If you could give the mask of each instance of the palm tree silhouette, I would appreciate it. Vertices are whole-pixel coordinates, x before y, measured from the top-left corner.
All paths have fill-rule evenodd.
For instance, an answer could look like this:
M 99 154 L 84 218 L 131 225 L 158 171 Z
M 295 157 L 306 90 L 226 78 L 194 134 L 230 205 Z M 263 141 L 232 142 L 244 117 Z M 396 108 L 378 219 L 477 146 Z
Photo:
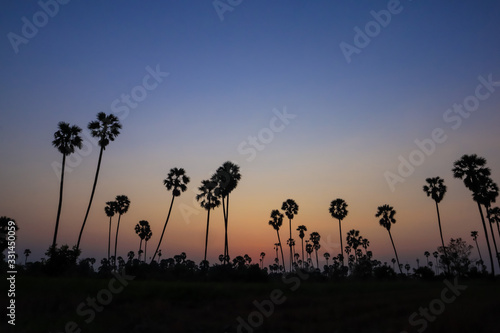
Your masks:
M 140 220 L 136 225 L 134 229 L 136 233 L 140 238 L 139 256 L 138 258 L 140 262 L 140 254 L 142 250 L 142 242 L 151 231 L 150 227 L 149 222 L 145 220 Z M 146 258 L 146 256 L 144 260 L 145 262 Z
M 396 260 L 395 258 L 392 258 L 391 261 L 393 265 L 393 270 L 395 270 L 395 266 Z
M 407 270 L 407 275 L 409 275 L 409 271 L 411 267 L 408 263 L 405 265 L 406 272 Z
M 312 243 L 313 249 L 315 250 L 317 265 L 316 267 L 319 269 L 318 251 L 320 248 L 320 234 L 317 232 L 312 232 L 310 235 L 310 239 Z
M 311 255 L 314 250 L 313 248 L 313 244 L 310 243 L 310 240 L 306 240 L 306 252 L 308 255 L 308 262 L 312 264 Z
M 291 221 L 294 217 L 294 216 L 298 214 L 298 208 L 299 208 L 296 202 L 292 199 L 287 199 L 282 205 L 281 209 L 285 212 L 285 214 L 289 220 L 290 240 L 292 239 L 291 230 Z M 293 242 L 289 241 L 290 253 L 290 271 L 292 271 L 293 257 L 292 243 Z
M 283 266 L 283 270 L 285 266 L 284 261 L 284 256 L 282 247 L 280 239 L 279 230 L 282 225 L 284 215 L 277 210 L 272 210 L 271 215 L 271 220 L 269 221 L 269 225 L 270 225 L 276 230 L 278 239 L 278 242 L 281 252 Z
M 435 258 L 436 264 L 436 273 L 440 272 L 439 271 L 439 267 L 438 260 L 439 253 L 436 251 L 433 252 L 433 257 Z
M 375 216 L 376 217 L 381 217 L 379 221 L 380 225 L 382 226 L 388 231 L 392 245 L 393 247 L 400 272 L 402 275 L 402 271 L 401 269 L 397 252 L 393 240 L 390 230 L 391 229 L 391 225 L 396 223 L 394 216 L 396 212 L 392 207 L 386 204 L 378 207 L 378 210 Z
M 307 231 L 307 229 L 305 225 L 299 225 L 297 229 L 298 232 L 299 230 L 299 237 L 301 238 L 302 248 L 302 267 L 303 269 L 305 259 L 304 256 L 304 243 L 305 231 Z
M 452 171 L 455 177 L 463 180 L 465 186 L 472 191 L 474 200 L 476 201 L 480 214 L 483 226 L 489 254 L 491 267 L 491 273 L 494 277 L 494 269 L 493 258 L 490 244 L 485 221 L 480 202 L 475 199 L 480 199 L 475 196 L 481 191 L 481 187 L 490 176 L 490 172 L 489 168 L 485 167 L 486 163 L 486 159 L 479 157 L 475 154 L 470 155 L 464 155 L 458 160 L 454 162 L 454 167 Z
M 264 253 L 266 252 L 261 252 L 260 255 L 261 269 L 263 269 L 264 259 L 266 254 Z
M 92 136 L 99 139 L 98 143 L 100 147 L 100 151 L 98 161 L 95 177 L 89 203 L 81 229 L 79 235 L 76 247 L 78 251 L 83 231 L 89 214 L 92 203 L 96 187 L 101 164 L 103 152 L 109 143 L 114 140 L 120 133 L 121 125 L 118 118 L 112 114 L 107 115 L 103 112 L 99 112 L 97 115 L 97 120 L 89 122 L 87 127 L 90 131 Z
M 209 226 L 210 210 L 215 208 L 219 206 L 221 202 L 218 196 L 215 195 L 215 191 L 217 186 L 217 180 L 213 177 L 209 180 L 203 180 L 202 185 L 198 188 L 201 193 L 196 195 L 196 200 L 200 202 L 201 207 L 207 210 L 207 223 L 205 245 L 205 250 L 204 259 L 206 262 L 207 254 L 208 238 L 209 230 Z
M 332 201 L 330 205 L 329 211 L 332 217 L 339 220 L 339 227 L 340 245 L 341 243 L 340 252 L 342 262 L 342 266 L 344 266 L 344 257 L 342 253 L 343 246 L 342 241 L 341 223 L 343 219 L 347 216 L 348 212 L 347 209 L 348 205 L 346 203 L 343 199 L 338 198 L 338 199 Z
M 107 203 L 106 201 L 105 211 L 106 215 L 110 218 L 109 220 L 109 224 L 108 243 L 108 252 L 107 259 L 109 262 L 110 258 L 110 244 L 111 230 L 112 218 L 117 210 L 117 205 L 116 201 L 108 201 Z
M 225 231 L 224 250 L 224 262 L 229 265 L 228 237 L 228 225 L 229 203 L 229 196 L 232 191 L 236 188 L 241 177 L 239 170 L 239 166 L 229 161 L 225 161 L 216 171 L 215 175 L 213 176 L 217 181 L 216 197 L 217 196 L 222 198 Z
M 180 196 L 182 192 L 187 191 L 187 185 L 191 179 L 185 174 L 185 170 L 182 168 L 172 168 L 169 172 L 166 179 L 163 180 L 163 184 L 169 191 L 172 190 L 172 197 L 167 217 L 160 237 L 159 242 L 152 259 L 151 262 L 154 261 L 160 247 L 164 234 L 167 225 L 169 220 L 175 197 Z
M 114 265 L 115 270 L 116 270 L 117 250 L 117 246 L 118 234 L 121 217 L 123 214 L 127 213 L 130 205 L 130 201 L 126 195 L 117 195 L 115 199 L 116 201 L 116 211 L 119 215 L 117 225 L 115 240 L 114 255 L 115 260 Z
M 58 130 L 54 134 L 54 139 L 51 144 L 63 155 L 62 164 L 61 175 L 60 188 L 59 201 L 54 234 L 52 246 L 52 250 L 56 251 L 55 250 L 60 217 L 62 205 L 63 193 L 63 188 L 66 156 L 74 153 L 76 147 L 81 149 L 82 145 L 82 139 L 79 134 L 81 132 L 81 128 L 75 125 L 71 126 L 70 124 L 63 122 L 58 122 Z
M 31 253 L 31 250 L 30 249 L 26 249 L 24 250 L 25 260 L 25 266 L 27 263 L 27 259 Z
M 430 255 L 430 252 L 429 251 L 425 251 L 424 254 L 425 258 L 426 256 L 427 266 L 429 264 L 429 260 L 428 259 Z
M 499 236 L 500 238 L 500 209 L 499 207 L 495 207 L 489 209 L 490 222 L 492 223 L 496 223 Z
M 145 256 L 144 257 L 144 261 L 148 260 L 147 259 L 147 246 L 148 242 L 151 238 L 152 236 L 152 232 L 150 228 L 147 231 L 145 238 L 144 237 L 145 243 L 145 248 L 144 252 Z M 161 257 L 161 251 L 160 249 L 158 255 L 160 259 Z
M 479 248 L 477 240 L 478 236 L 478 231 L 471 231 L 471 237 L 472 237 L 474 242 L 476 243 L 476 247 L 478 251 L 479 255 L 481 261 L 483 262 L 482 256 L 481 255 L 480 248 Z
M 324 255 L 324 257 L 326 261 L 326 265 L 328 266 L 328 262 L 330 257 L 330 254 L 327 252 L 325 252 Z
M 447 188 L 444 184 L 444 180 L 439 177 L 432 178 L 426 178 L 427 185 L 423 185 L 423 191 L 435 201 L 437 213 L 439 229 L 442 244 L 444 253 L 446 260 L 447 265 L 448 273 L 450 272 L 448 256 L 447 253 L 443 238 L 441 223 L 440 218 L 439 207 L 438 205 L 442 200 L 446 192 Z

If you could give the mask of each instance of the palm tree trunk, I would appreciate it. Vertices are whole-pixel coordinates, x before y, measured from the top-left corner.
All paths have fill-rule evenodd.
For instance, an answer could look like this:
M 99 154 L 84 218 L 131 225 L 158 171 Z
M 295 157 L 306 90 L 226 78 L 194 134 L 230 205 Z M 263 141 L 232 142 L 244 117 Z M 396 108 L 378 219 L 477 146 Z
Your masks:
M 222 197 L 223 214 L 225 233 L 224 244 L 224 248 L 223 255 L 224 259 L 223 263 L 226 264 L 228 263 L 226 259 L 227 259 L 227 228 L 226 209 L 226 202 L 225 197 Z
M 491 221 L 489 212 L 489 208 L 490 207 L 486 206 L 485 207 L 487 214 L 487 218 L 489 223 L 492 238 L 495 250 L 497 261 L 500 268 L 500 258 L 499 256 L 497 247 L 496 242 L 492 225 L 492 221 Z
M 120 224 L 121 214 L 119 214 L 119 218 L 118 218 L 116 234 L 115 239 L 114 256 L 114 268 L 116 271 L 117 254 L 117 243 L 119 227 Z
M 87 220 L 92 203 L 95 191 L 101 164 L 104 147 L 102 146 L 101 145 L 96 173 L 89 203 L 86 213 L 78 239 L 76 248 L 78 251 L 83 231 Z M 115 260 L 116 262 L 116 257 Z
M 451 273 L 449 263 L 448 257 L 446 249 L 443 238 L 441 223 L 440 219 L 440 215 L 437 201 L 435 201 L 437 213 L 439 229 L 440 233 L 441 240 L 445 257 L 447 268 L 447 270 L 449 274 Z
M 145 254 L 144 258 L 144 262 L 148 261 L 147 260 L 147 245 L 148 241 L 146 239 L 145 244 L 145 249 L 144 254 Z
M 172 208 L 175 197 L 172 193 L 172 198 L 168 213 L 167 218 L 162 231 L 159 242 L 152 259 L 151 262 L 155 260 L 156 254 L 157 254 L 160 247 L 165 230 L 168 223 Z
M 500 221 L 498 222 L 496 222 L 498 234 L 499 234 L 499 239 L 500 237 Z
M 319 264 L 318 257 L 317 248 L 315 251 L 316 255 L 317 265 L 317 269 L 319 269 Z
M 225 220 L 225 251 L 227 258 L 228 263 L 229 263 L 229 259 L 228 242 L 228 222 L 229 204 L 229 194 L 228 194 L 226 199 L 227 199 L 226 209 Z
M 291 219 L 289 219 L 289 224 L 290 236 L 289 240 L 290 252 L 290 272 L 292 271 L 293 259 L 293 254 L 292 245 L 291 238 L 292 240 L 291 233 Z
M 52 250 L 55 251 L 57 236 L 60 217 L 61 210 L 62 206 L 63 192 L 64 174 L 65 170 L 65 162 L 66 156 L 67 155 L 63 154 L 62 166 L 61 173 L 60 192 L 58 208 L 56 222 L 55 229 L 52 246 Z
M 304 242 L 303 238 L 301 238 L 302 244 L 302 268 L 304 268 L 304 259 L 305 261 L 304 254 Z
M 109 227 L 108 240 L 108 263 L 110 259 L 110 245 L 111 229 L 112 217 L 110 217 Z
M 484 262 L 482 258 L 480 250 L 478 244 L 477 239 L 475 240 L 477 251 L 478 249 L 479 256 L 482 263 L 484 264 Z
M 209 207 L 207 214 L 207 224 L 206 233 L 205 250 L 204 259 L 206 262 L 207 254 L 208 239 L 209 229 L 209 219 L 210 213 L 210 209 Z
M 344 262 L 343 247 L 342 239 L 341 224 L 341 219 L 339 219 L 339 229 L 340 241 L 341 247 L 340 251 L 342 262 L 342 267 L 344 266 Z
M 141 237 L 140 240 L 140 245 L 138 253 L 139 257 L 138 258 L 140 263 L 140 259 L 141 253 L 140 254 L 142 247 L 142 243 L 143 239 Z
M 277 230 L 278 242 L 280 247 L 282 259 L 283 266 L 283 270 L 285 269 L 284 258 L 284 256 L 282 246 L 280 239 L 279 230 Z
M 395 253 L 396 259 L 398 266 L 399 269 L 401 274 L 402 274 L 401 266 L 400 265 L 398 256 L 395 245 L 394 244 L 392 236 L 390 232 L 390 230 L 388 230 L 388 231 L 392 245 Z
M 494 268 L 493 258 L 491 250 L 491 248 L 488 235 L 487 232 L 486 224 L 484 218 L 484 217 L 480 203 L 479 202 L 477 203 L 481 218 L 484 230 L 486 240 L 489 254 L 490 260 L 492 277 L 493 276 L 495 275 Z

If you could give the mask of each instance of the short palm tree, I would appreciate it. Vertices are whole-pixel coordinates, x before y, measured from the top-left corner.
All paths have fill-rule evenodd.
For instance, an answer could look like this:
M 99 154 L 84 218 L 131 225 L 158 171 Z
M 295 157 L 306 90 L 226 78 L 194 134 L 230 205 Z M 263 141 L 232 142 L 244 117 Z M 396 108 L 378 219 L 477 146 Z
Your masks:
M 134 228 L 134 229 L 136 233 L 140 238 L 140 244 L 139 251 L 138 253 L 141 253 L 142 249 L 142 243 L 145 238 L 146 238 L 147 234 L 151 232 L 150 226 L 148 221 L 144 220 L 142 220 L 138 222 Z M 138 258 L 140 262 L 140 254 L 139 254 Z M 146 256 L 145 259 L 146 261 Z
M 144 261 L 148 260 L 147 259 L 147 245 L 152 236 L 152 232 L 149 228 L 146 234 L 144 239 L 145 243 L 145 247 L 144 254 L 145 254 L 144 259 L 145 257 Z M 161 249 L 158 254 L 159 258 L 161 258 Z
M 118 235 L 121 217 L 123 214 L 127 213 L 130 205 L 130 201 L 128 197 L 125 195 L 117 195 L 115 199 L 116 201 L 116 211 L 119 215 L 117 225 L 115 240 L 114 255 L 115 260 L 114 267 L 116 270 L 117 251 L 117 245 Z
M 63 188 L 66 156 L 67 156 L 75 152 L 75 148 L 81 149 L 82 145 L 82 139 L 80 136 L 81 128 L 75 125 L 71 126 L 70 124 L 63 122 L 58 122 L 58 130 L 54 134 L 54 139 L 51 144 L 63 155 L 61 173 L 59 200 L 58 208 L 55 227 L 54 235 L 52 245 L 52 249 L 55 250 L 57 240 L 57 236 L 59 224 L 62 205 L 63 193 Z
M 261 269 L 263 269 L 265 254 L 266 256 L 265 252 L 261 252 L 260 255 Z
M 344 257 L 342 253 L 343 248 L 342 239 L 341 224 L 342 220 L 346 217 L 348 213 L 347 209 L 348 205 L 346 203 L 343 199 L 338 198 L 338 199 L 332 201 L 330 205 L 329 211 L 332 217 L 338 220 L 339 221 L 339 225 L 340 247 L 340 257 L 342 261 L 342 266 L 344 266 Z
M 298 232 L 299 230 L 299 237 L 301 238 L 302 248 L 302 268 L 304 265 L 304 260 L 305 262 L 304 253 L 304 243 L 305 231 L 307 231 L 307 229 L 305 225 L 299 225 L 297 229 Z
M 315 250 L 317 265 L 316 267 L 319 269 L 318 251 L 320 248 L 320 234 L 317 232 L 312 232 L 310 235 L 310 239 L 312 243 L 313 249 Z
M 107 257 L 109 263 L 110 257 L 110 242 L 111 232 L 112 218 L 116 212 L 117 210 L 117 205 L 116 201 L 108 201 L 110 202 L 106 202 L 105 211 L 106 214 L 109 219 L 109 224 L 108 243 L 108 252 Z
M 396 211 L 391 206 L 387 205 L 382 205 L 384 206 L 379 206 L 376 214 L 375 217 L 380 217 L 379 223 L 382 226 L 388 231 L 392 245 L 393 247 L 400 272 L 402 274 L 401 266 L 400 265 L 398 255 L 393 240 L 390 230 L 391 229 L 391 225 L 396 223 L 396 221 L 394 217 L 396 213 Z
M 168 224 L 175 197 L 180 196 L 183 191 L 184 193 L 187 189 L 187 184 L 189 183 L 190 179 L 186 174 L 185 170 L 182 168 L 172 168 L 169 172 L 166 179 L 163 180 L 163 184 L 169 191 L 172 190 L 172 197 L 167 217 L 160 237 L 158 245 L 151 261 L 154 261 L 160 247 L 164 234 L 167 224 Z
M 282 226 L 283 220 L 284 215 L 277 210 L 273 210 L 271 213 L 271 220 L 269 221 L 269 225 L 270 225 L 276 230 L 277 234 L 278 242 L 281 252 L 283 267 L 284 269 L 284 256 L 281 242 L 279 232 L 280 227 Z
M 202 184 L 199 188 L 200 193 L 196 195 L 196 200 L 200 202 L 201 207 L 207 210 L 207 225 L 206 232 L 205 247 L 204 260 L 207 261 L 207 254 L 208 240 L 209 228 L 210 210 L 211 210 L 217 207 L 221 204 L 219 197 L 215 194 L 215 190 L 217 186 L 217 182 L 215 178 L 211 177 L 213 178 L 209 180 L 203 180 Z
M 479 248 L 477 240 L 478 236 L 478 231 L 471 231 L 471 236 L 476 245 L 476 247 L 478 251 L 479 256 L 481 261 L 483 262 L 482 256 L 481 255 L 480 248 Z
M 26 249 L 24 250 L 25 260 L 25 266 L 27 263 L 27 259 L 31 253 L 31 250 L 30 249 Z
M 291 225 L 291 221 L 294 217 L 294 216 L 298 214 L 298 210 L 299 208 L 296 202 L 292 199 L 287 199 L 287 200 L 283 202 L 281 209 L 285 212 L 285 214 L 289 220 L 289 227 L 290 235 L 289 239 L 290 255 L 290 271 L 292 271 L 293 257 L 292 242 Z
M 424 254 L 425 258 L 426 256 L 427 266 L 429 264 L 429 260 L 428 259 L 430 255 L 430 252 L 429 251 L 425 251 Z
M 330 258 L 330 254 L 327 252 L 325 252 L 324 255 L 324 257 L 326 261 L 326 265 L 328 266 L 329 258 Z
M 87 127 L 90 131 L 92 136 L 99 139 L 98 142 L 100 150 L 97 167 L 89 203 L 79 235 L 76 247 L 77 251 L 79 248 L 81 239 L 83 232 L 91 207 L 95 191 L 101 164 L 103 152 L 112 140 L 113 142 L 120 133 L 121 125 L 118 118 L 112 114 L 107 115 L 103 112 L 99 112 L 97 115 L 97 120 L 89 122 Z

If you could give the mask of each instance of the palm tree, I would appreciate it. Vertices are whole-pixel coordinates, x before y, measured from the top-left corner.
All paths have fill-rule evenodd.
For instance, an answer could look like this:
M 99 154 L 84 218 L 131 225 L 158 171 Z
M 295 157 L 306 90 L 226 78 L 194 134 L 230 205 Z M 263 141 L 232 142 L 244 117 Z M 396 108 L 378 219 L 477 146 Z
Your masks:
M 348 212 L 347 209 L 348 205 L 346 203 L 343 199 L 338 198 L 338 199 L 332 201 L 330 205 L 329 211 L 332 217 L 339 220 L 339 233 L 340 239 L 341 249 L 340 253 L 342 261 L 342 266 L 344 266 L 344 257 L 342 253 L 343 246 L 342 241 L 341 223 L 343 219 L 347 216 Z
M 312 252 L 314 251 L 313 244 L 310 243 L 310 240 L 306 240 L 306 252 L 308 255 L 308 262 L 312 264 L 311 265 L 313 265 L 312 263 L 311 256 Z
M 124 214 L 128 211 L 130 205 L 130 201 L 126 195 L 117 195 L 115 199 L 116 201 L 116 211 L 119 215 L 117 225 L 115 241 L 114 256 L 115 260 L 114 264 L 114 268 L 116 269 L 117 251 L 117 246 L 118 234 L 121 217 Z
M 229 196 L 232 191 L 236 188 L 241 177 L 239 170 L 239 166 L 229 161 L 227 161 L 221 166 L 217 169 L 215 175 L 213 176 L 217 181 L 218 187 L 217 185 L 216 196 L 223 198 L 222 199 L 223 210 L 224 220 L 225 234 L 224 253 L 224 261 L 227 265 L 229 262 L 228 239 L 228 225 L 229 203 Z
M 202 185 L 198 188 L 201 193 L 196 195 L 196 200 L 199 201 L 201 200 L 200 205 L 207 210 L 207 226 L 206 231 L 205 250 L 204 259 L 206 262 L 207 254 L 209 227 L 210 210 L 215 208 L 219 206 L 221 202 L 218 196 L 215 195 L 215 190 L 217 186 L 216 180 L 213 176 L 211 180 L 203 180 Z
M 298 232 L 299 230 L 299 237 L 301 238 L 302 244 L 302 267 L 303 269 L 305 259 L 304 256 L 304 243 L 305 231 L 307 231 L 307 230 L 306 226 L 302 225 L 299 225 L 297 229 Z
M 455 177 L 463 180 L 465 186 L 475 195 L 481 190 L 481 186 L 490 175 L 490 171 L 489 168 L 485 167 L 486 163 L 486 159 L 479 157 L 475 154 L 470 155 L 464 155 L 458 160 L 454 162 L 454 167 L 452 171 Z M 494 277 L 494 269 L 493 258 L 490 244 L 485 221 L 480 202 L 475 200 L 478 206 L 483 226 L 489 254 L 491 267 L 491 273 Z
M 324 253 L 324 257 L 326 260 L 326 264 L 328 267 L 328 263 L 330 256 L 331 255 L 327 252 Z
M 296 202 L 292 199 L 287 199 L 287 200 L 283 202 L 281 209 L 285 212 L 285 214 L 289 220 L 289 225 L 290 235 L 289 239 L 291 240 L 292 239 L 291 230 L 291 221 L 294 217 L 294 216 L 298 214 L 298 208 L 299 208 Z M 293 256 L 292 246 L 292 242 L 291 241 L 289 242 L 290 250 L 290 271 L 292 270 Z
M 319 269 L 318 251 L 320 248 L 320 234 L 317 232 L 312 232 L 310 235 L 310 239 L 312 243 L 313 247 L 314 251 L 315 250 L 317 265 L 316 267 Z
M 145 257 L 144 261 L 148 260 L 147 259 L 147 246 L 148 242 L 151 238 L 152 236 L 152 232 L 150 228 L 147 231 L 147 232 L 144 239 L 145 241 L 145 248 L 144 255 L 145 253 L 144 259 Z M 160 249 L 158 255 L 160 259 L 161 257 L 161 251 Z
M 444 180 L 438 176 L 433 178 L 426 178 L 427 185 L 423 185 L 423 191 L 435 201 L 437 213 L 439 229 L 442 244 L 444 253 L 446 260 L 448 272 L 450 272 L 448 256 L 446 250 L 443 238 L 441 223 L 440 218 L 439 207 L 438 205 L 442 200 L 446 192 L 447 188 L 444 184 Z
M 388 205 L 378 206 L 378 210 L 375 216 L 376 217 L 381 217 L 379 221 L 380 225 L 382 226 L 388 231 L 392 245 L 393 247 L 400 272 L 402 275 L 402 271 L 401 269 L 397 252 L 393 240 L 390 230 L 391 229 L 391 225 L 396 223 L 396 221 L 394 217 L 396 212 L 391 206 Z
M 264 259 L 266 254 L 264 253 L 266 252 L 261 252 L 260 255 L 261 269 L 263 269 Z
M 163 180 L 163 184 L 169 191 L 172 190 L 172 197 L 169 210 L 159 241 L 158 245 L 151 261 L 155 259 L 161 244 L 164 234 L 167 225 L 169 220 L 175 197 L 180 196 L 182 192 L 187 191 L 187 185 L 191 179 L 185 175 L 185 170 L 182 168 L 172 168 L 169 172 L 166 179 Z
M 391 261 L 393 265 L 393 270 L 395 270 L 395 266 L 396 260 L 395 258 L 392 258 Z
M 409 275 L 409 271 L 411 267 L 408 263 L 405 265 L 406 272 L 407 270 L 407 275 Z
M 269 225 L 270 225 L 276 230 L 278 239 L 278 242 L 281 252 L 283 266 L 283 270 L 285 266 L 284 261 L 284 256 L 282 247 L 280 239 L 279 230 L 282 225 L 284 215 L 277 210 L 272 210 L 271 215 L 271 220 L 269 221 Z
M 499 207 L 495 207 L 489 209 L 490 222 L 492 223 L 496 223 L 499 236 L 500 238 L 500 209 Z
M 481 261 L 483 262 L 482 256 L 481 255 L 480 248 L 479 248 L 477 240 L 478 236 L 478 231 L 471 231 L 471 236 L 475 242 L 476 243 L 476 247 L 478 251 L 479 255 Z
M 110 259 L 110 244 L 111 230 L 112 218 L 114 215 L 117 209 L 117 205 L 116 201 L 108 201 L 110 202 L 106 202 L 105 211 L 106 215 L 110 218 L 109 223 L 108 243 L 108 254 L 107 258 L 109 262 Z
M 134 229 L 135 229 L 136 234 L 140 237 L 140 244 L 139 251 L 138 253 L 141 253 L 142 249 L 142 243 L 145 238 L 146 238 L 147 234 L 151 232 L 150 226 L 148 221 L 144 220 L 140 220 L 136 225 Z M 138 258 L 140 262 L 140 254 L 139 254 Z M 146 256 L 145 259 L 146 261 Z
M 430 252 L 429 251 L 425 251 L 424 254 L 425 258 L 426 256 L 427 266 L 429 264 L 429 260 L 428 259 L 430 255 Z
M 26 249 L 24 250 L 25 260 L 25 266 L 27 263 L 27 259 L 30 254 L 31 254 L 31 250 L 30 249 Z
M 60 188 L 59 201 L 54 234 L 52 246 L 52 249 L 55 250 L 57 240 L 57 236 L 61 211 L 62 206 L 65 165 L 66 156 L 74 153 L 76 147 L 81 149 L 82 145 L 82 139 L 79 134 L 81 132 L 81 128 L 75 125 L 71 126 L 70 124 L 63 122 L 58 122 L 58 130 L 54 134 L 54 139 L 51 144 L 61 152 L 63 156 L 62 163 L 61 175 Z
M 438 260 L 439 253 L 436 251 L 433 252 L 433 257 L 435 258 L 436 264 L 436 273 L 440 272 L 439 271 L 439 267 Z
M 110 142 L 115 140 L 115 139 L 120 133 L 121 125 L 118 118 L 112 114 L 107 115 L 103 112 L 99 112 L 97 115 L 97 120 L 89 122 L 87 127 L 90 131 L 92 136 L 99 139 L 98 143 L 100 147 L 100 151 L 98 161 L 95 177 L 91 194 L 89 203 L 81 229 L 79 235 L 76 248 L 78 251 L 83 231 L 90 211 L 95 191 L 101 164 L 103 152 Z

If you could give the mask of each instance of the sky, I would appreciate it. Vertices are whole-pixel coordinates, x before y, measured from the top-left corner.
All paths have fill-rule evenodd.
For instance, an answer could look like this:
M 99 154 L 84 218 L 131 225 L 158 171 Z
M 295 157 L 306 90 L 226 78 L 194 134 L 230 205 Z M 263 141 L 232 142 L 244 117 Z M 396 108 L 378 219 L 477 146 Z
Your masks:
M 326 250 L 333 256 L 340 252 L 338 223 L 327 211 L 332 200 L 343 197 L 350 212 L 342 223 L 343 234 L 354 228 L 369 240 L 375 259 L 389 262 L 394 255 L 387 232 L 374 217 L 378 206 L 389 203 L 397 212 L 391 230 L 401 263 L 416 266 L 416 259 L 425 262 L 424 251 L 435 251 L 440 241 L 434 202 L 421 191 L 427 177 L 443 177 L 449 190 L 440 205 L 444 240 L 461 237 L 471 244 L 470 230 L 479 230 L 479 245 L 484 257 L 487 252 L 479 211 L 461 180 L 452 178 L 453 163 L 466 153 L 486 157 L 494 181 L 500 182 L 500 38 L 500 3 L 496 1 L 298 1 L 108 1 L 5 1 L 0 6 L 0 157 L 0 215 L 14 218 L 19 225 L 17 249 L 20 256 L 26 247 L 33 251 L 29 260 L 40 260 L 52 241 L 59 197 L 61 155 L 51 144 L 59 121 L 81 126 L 85 146 L 67 160 L 58 244 L 75 245 L 89 200 L 99 152 L 86 127 L 100 111 L 117 114 L 123 126 L 121 133 L 105 150 L 93 205 L 81 240 L 82 257 L 106 257 L 109 221 L 104 212 L 105 203 L 124 193 L 131 199 L 130 211 L 121 218 L 117 255 L 139 250 L 139 239 L 133 228 L 141 220 L 148 220 L 154 233 L 148 245 L 148 257 L 153 254 L 167 215 L 172 194 L 162 185 L 171 167 L 183 167 L 191 179 L 186 192 L 176 199 L 161 247 L 164 259 L 183 252 L 196 263 L 203 259 L 206 213 L 194 199 L 202 180 L 209 178 L 225 160 L 239 164 L 242 177 L 230 200 L 229 249 L 231 256 L 248 254 L 257 262 L 261 251 L 266 253 L 265 265 L 273 263 L 276 233 L 268 223 L 271 211 L 290 198 L 299 204 L 299 213 L 292 221 L 293 237 L 298 240 L 298 224 L 322 235 L 320 257 Z M 213 264 L 223 251 L 223 218 L 221 208 L 211 212 L 208 259 Z M 284 240 L 289 231 L 287 220 L 280 231 Z

